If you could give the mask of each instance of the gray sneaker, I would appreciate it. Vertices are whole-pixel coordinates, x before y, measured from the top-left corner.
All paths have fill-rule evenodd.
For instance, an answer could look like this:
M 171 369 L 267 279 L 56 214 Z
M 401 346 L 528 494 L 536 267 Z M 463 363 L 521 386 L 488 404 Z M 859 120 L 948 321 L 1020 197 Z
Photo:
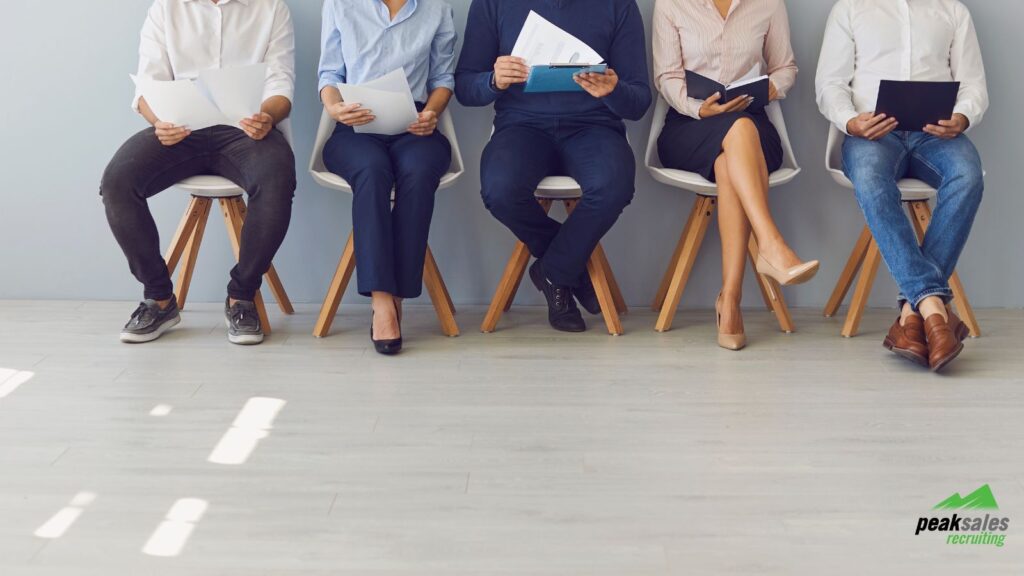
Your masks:
M 149 299 L 142 302 L 132 315 L 130 320 L 121 331 L 120 340 L 126 343 L 143 343 L 155 340 L 162 336 L 166 331 L 180 323 L 180 315 L 176 299 L 173 295 L 167 309 L 161 309 L 155 300 Z
M 225 303 L 225 319 L 228 329 L 228 338 L 231 343 L 242 345 L 252 345 L 259 344 L 265 339 L 258 313 L 253 301 L 238 301 L 232 306 L 229 298 Z

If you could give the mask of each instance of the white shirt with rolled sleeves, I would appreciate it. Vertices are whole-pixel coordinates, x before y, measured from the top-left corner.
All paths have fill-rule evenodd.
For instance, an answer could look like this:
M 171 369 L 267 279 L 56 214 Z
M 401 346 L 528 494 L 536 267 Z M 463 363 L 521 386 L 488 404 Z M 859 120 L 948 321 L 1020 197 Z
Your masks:
M 961 85 L 954 111 L 967 117 L 972 128 L 980 122 L 989 104 L 983 60 L 973 21 L 967 8 L 958 0 L 838 0 L 828 19 L 817 72 L 816 84 L 817 102 L 823 115 L 845 133 L 849 121 L 861 113 L 875 111 L 880 80 L 921 81 L 959 81 Z
M 293 102 L 295 82 L 295 43 L 294 30 L 289 9 L 283 0 L 221 0 L 216 4 L 210 0 L 155 0 L 150 9 L 141 33 L 138 77 L 158 80 L 196 79 L 201 70 L 244 66 L 266 62 L 269 68 L 263 94 L 263 101 L 275 96 L 282 96 Z M 132 107 L 137 111 L 140 94 L 137 90 Z

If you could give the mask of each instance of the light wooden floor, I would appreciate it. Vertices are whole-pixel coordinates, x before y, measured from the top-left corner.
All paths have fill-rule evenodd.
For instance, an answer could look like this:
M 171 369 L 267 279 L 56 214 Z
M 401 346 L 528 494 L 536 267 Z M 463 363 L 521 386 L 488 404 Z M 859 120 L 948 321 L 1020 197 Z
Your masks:
M 626 337 L 608 337 L 595 317 L 589 333 L 576 337 L 550 332 L 540 309 L 515 308 L 492 336 L 476 333 L 483 309 L 461 309 L 462 338 L 444 339 L 426 307 L 406 312 L 407 352 L 398 358 L 379 358 L 368 346 L 368 312 L 345 307 L 332 337 L 318 341 L 309 336 L 316 310 L 308 305 L 288 320 L 272 312 L 277 332 L 263 347 L 241 348 L 227 344 L 219 305 L 194 305 L 179 328 L 157 343 L 134 347 L 117 343 L 117 333 L 134 304 L 0 302 L 0 575 L 13 576 L 221 575 L 225 576 L 826 575 L 1024 574 L 1024 311 L 985 310 L 978 315 L 987 336 L 973 342 L 946 376 L 934 376 L 888 354 L 879 343 L 893 312 L 870 311 L 857 339 L 839 338 L 840 323 L 805 309 L 794 314 L 800 333 L 780 335 L 766 311 L 746 312 L 750 348 L 737 354 L 715 348 L 712 312 L 682 312 L 670 334 L 653 332 L 654 314 L 636 310 L 624 318 Z M 965 494 L 987 482 L 1012 525 L 1005 546 L 950 546 L 937 534 L 913 536 L 917 518 L 954 492 Z M 230 466 L 207 461 L 247 401 L 258 396 L 286 402 L 245 463 Z M 176 500 L 192 498 L 208 504 L 202 517 L 173 514 L 168 532 L 153 536 Z M 177 556 L 157 557 L 144 553 L 146 546 L 191 531 Z M 68 505 L 75 523 L 47 522 Z M 55 539 L 33 534 L 57 525 L 67 528 Z M 159 404 L 168 415 L 150 415 Z

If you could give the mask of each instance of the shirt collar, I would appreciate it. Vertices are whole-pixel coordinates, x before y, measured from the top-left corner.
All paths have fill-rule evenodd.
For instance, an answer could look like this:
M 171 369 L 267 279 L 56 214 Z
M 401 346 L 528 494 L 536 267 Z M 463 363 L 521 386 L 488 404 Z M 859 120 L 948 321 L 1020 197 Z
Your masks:
M 385 25 L 389 27 L 398 25 L 409 18 L 416 11 L 418 4 L 418 0 L 407 0 L 406 4 L 403 6 L 393 20 L 391 20 L 389 8 L 382 0 L 371 0 L 377 4 L 379 12 L 384 20 Z

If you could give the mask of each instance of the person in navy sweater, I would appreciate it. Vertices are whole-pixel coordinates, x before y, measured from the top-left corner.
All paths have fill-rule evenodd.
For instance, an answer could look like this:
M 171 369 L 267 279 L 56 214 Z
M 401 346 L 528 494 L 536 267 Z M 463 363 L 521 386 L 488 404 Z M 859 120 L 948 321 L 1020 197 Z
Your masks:
M 483 152 L 481 169 L 482 195 L 486 207 L 528 247 L 537 260 L 530 268 L 530 278 L 547 299 L 550 325 L 559 331 L 581 332 L 587 328 L 575 300 L 593 314 L 600 313 L 600 306 L 586 271 L 586 263 L 595 247 L 634 197 L 635 160 L 627 139 L 623 120 L 641 120 L 651 104 L 652 94 L 648 79 L 644 25 L 635 0 L 474 0 L 469 11 L 465 40 L 456 71 L 456 98 L 465 106 L 484 106 L 494 103 L 496 112 L 493 137 Z M 581 92 L 523 93 L 529 70 L 524 60 L 509 55 L 531 10 L 588 44 L 605 59 L 609 69 L 603 74 L 585 74 L 577 77 Z M 567 174 L 579 183 L 584 194 L 574 212 L 561 224 L 548 216 L 533 195 L 543 177 Z

